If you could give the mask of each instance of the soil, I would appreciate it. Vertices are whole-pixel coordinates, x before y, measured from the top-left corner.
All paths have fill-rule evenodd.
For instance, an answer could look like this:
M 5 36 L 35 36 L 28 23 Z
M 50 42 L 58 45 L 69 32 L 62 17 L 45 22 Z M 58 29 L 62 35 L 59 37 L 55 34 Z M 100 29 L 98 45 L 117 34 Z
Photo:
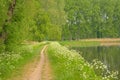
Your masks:
M 52 71 L 49 61 L 49 60 L 46 53 L 47 47 L 48 46 L 43 46 L 45 47 L 41 50 L 40 55 L 39 57 L 33 60 L 29 63 L 25 65 L 21 72 L 23 73 L 18 74 L 20 75 L 15 76 L 11 79 L 7 79 L 10 80 L 53 80 Z

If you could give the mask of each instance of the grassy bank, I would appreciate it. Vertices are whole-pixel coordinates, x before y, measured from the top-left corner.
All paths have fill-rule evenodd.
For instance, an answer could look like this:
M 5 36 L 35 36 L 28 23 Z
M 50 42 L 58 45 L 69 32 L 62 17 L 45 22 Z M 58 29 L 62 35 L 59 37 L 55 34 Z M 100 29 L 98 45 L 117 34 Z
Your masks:
M 52 44 L 51 42 L 48 48 L 48 52 L 47 50 L 48 56 L 49 57 L 53 70 L 54 76 L 54 80 L 117 80 L 116 74 L 118 73 L 116 72 L 106 73 L 109 72 L 111 71 L 107 70 L 107 66 L 106 66 L 102 63 L 101 62 L 96 60 L 97 61 L 95 61 L 91 64 L 87 62 L 84 58 L 75 51 L 73 49 L 72 51 L 56 42 L 52 42 Z
M 96 41 L 86 41 L 80 40 L 78 41 L 61 41 L 60 44 L 68 47 L 86 47 L 95 46 L 99 46 L 100 44 L 100 42 Z
M 45 43 L 39 43 L 35 44 L 24 44 L 19 47 L 20 48 L 15 51 L 17 52 L 5 52 L 0 54 L 0 80 L 5 80 L 11 76 L 13 75 L 10 73 L 17 73 L 15 74 L 19 73 L 20 70 L 19 70 L 22 66 L 28 62 L 33 58 L 39 55 L 39 53 L 42 48 L 44 44 Z
M 69 47 L 88 47 L 101 46 L 113 46 L 120 45 L 120 38 L 101 38 L 97 39 L 99 38 L 96 38 L 92 39 L 83 39 L 79 40 L 67 41 L 60 41 L 59 43 L 62 45 Z
M 85 61 L 76 51 L 71 51 L 57 43 L 51 43 L 48 49 L 48 53 L 50 61 L 51 61 L 53 69 L 54 69 L 55 80 L 100 80 L 103 78 L 99 76 L 98 75 L 97 77 L 94 71 L 92 68 L 91 66 L 90 68 L 90 64 Z

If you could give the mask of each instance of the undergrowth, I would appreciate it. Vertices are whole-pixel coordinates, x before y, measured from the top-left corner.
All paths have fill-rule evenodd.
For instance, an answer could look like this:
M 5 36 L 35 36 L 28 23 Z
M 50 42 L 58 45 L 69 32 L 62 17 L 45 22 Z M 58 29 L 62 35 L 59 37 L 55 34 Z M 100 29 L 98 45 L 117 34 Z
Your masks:
M 49 46 L 48 50 L 48 54 L 50 61 L 51 62 L 54 73 L 54 80 L 115 80 L 117 79 L 116 75 L 117 75 L 115 71 L 115 73 L 111 73 L 108 75 L 104 76 L 99 73 L 98 72 L 102 71 L 99 69 L 104 68 L 101 70 L 105 70 L 107 69 L 105 65 L 102 64 L 100 67 L 98 62 L 100 61 L 93 62 L 92 64 L 91 64 L 86 61 L 79 53 L 74 50 L 69 50 L 69 49 L 65 47 L 60 45 L 60 44 L 56 42 L 52 42 Z M 96 64 L 98 68 L 96 70 Z M 113 75 L 112 77 L 108 77 L 112 75 Z
M 30 60 L 36 56 L 37 56 L 38 53 L 39 55 L 40 50 L 41 50 L 43 45 L 45 44 L 43 43 L 39 43 L 35 44 L 34 45 L 32 44 L 26 44 L 19 46 L 19 49 L 18 47 L 16 51 L 15 49 L 15 53 L 14 51 L 8 52 L 4 52 L 0 54 L 0 80 L 5 80 L 11 76 L 14 71 L 16 71 Z
M 99 46 L 100 44 L 100 42 L 94 41 L 82 41 L 78 40 L 80 41 L 61 41 L 59 42 L 60 44 L 65 46 L 68 47 L 86 47 L 95 46 Z

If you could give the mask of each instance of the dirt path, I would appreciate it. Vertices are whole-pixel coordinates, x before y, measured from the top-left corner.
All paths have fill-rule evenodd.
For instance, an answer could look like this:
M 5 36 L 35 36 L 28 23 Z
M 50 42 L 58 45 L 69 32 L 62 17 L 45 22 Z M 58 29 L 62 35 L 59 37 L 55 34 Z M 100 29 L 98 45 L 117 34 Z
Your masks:
M 44 46 L 41 52 L 40 51 L 40 56 L 39 57 L 35 59 L 31 62 L 25 65 L 25 66 L 21 74 L 18 75 L 20 76 L 17 76 L 9 80 L 52 80 L 53 76 L 52 78 L 52 72 L 48 58 L 46 53 L 47 47 L 48 46 Z
M 44 66 L 45 60 L 45 58 L 44 53 L 47 46 L 45 46 L 42 50 L 40 54 L 41 56 L 39 62 L 34 70 L 28 79 L 29 80 L 42 80 L 42 70 Z
M 46 54 L 45 53 L 47 46 L 43 46 L 45 47 L 42 49 L 40 56 L 41 55 L 39 62 L 33 72 L 30 76 L 28 80 L 52 80 L 51 71 L 49 62 Z

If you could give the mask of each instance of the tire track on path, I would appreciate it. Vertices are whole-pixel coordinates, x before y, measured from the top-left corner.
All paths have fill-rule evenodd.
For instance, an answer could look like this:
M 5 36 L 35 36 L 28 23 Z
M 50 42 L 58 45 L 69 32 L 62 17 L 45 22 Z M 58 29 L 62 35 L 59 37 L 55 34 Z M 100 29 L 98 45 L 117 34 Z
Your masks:
M 47 47 L 47 45 L 45 45 L 40 54 L 40 58 L 39 62 L 33 72 L 30 76 L 28 80 L 52 80 L 51 71 L 51 70 L 48 58 L 47 57 L 46 51 Z
M 41 55 L 33 60 L 31 60 L 31 62 L 25 65 L 23 69 L 21 71 L 23 72 L 19 74 L 21 75 L 15 76 L 14 75 L 12 79 L 7 79 L 10 80 L 53 80 L 52 71 L 49 61 L 49 60 L 46 53 L 47 47 L 47 45 L 45 45 L 41 51 L 40 54 Z
M 45 59 L 44 53 L 47 46 L 44 46 L 44 47 L 41 52 L 40 55 L 41 55 L 40 58 L 39 62 L 33 72 L 30 76 L 28 80 L 42 80 L 42 69 L 44 65 Z

